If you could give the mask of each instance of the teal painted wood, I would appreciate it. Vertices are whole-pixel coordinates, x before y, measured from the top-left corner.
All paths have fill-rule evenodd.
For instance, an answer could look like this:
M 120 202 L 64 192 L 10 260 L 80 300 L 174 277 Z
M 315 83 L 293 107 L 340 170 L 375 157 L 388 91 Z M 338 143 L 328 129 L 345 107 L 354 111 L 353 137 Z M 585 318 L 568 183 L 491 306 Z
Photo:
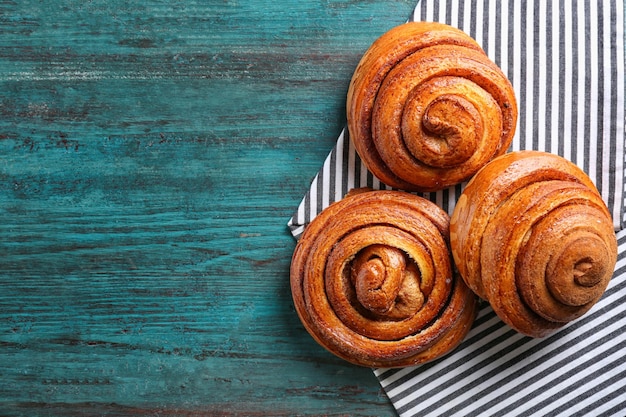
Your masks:
M 246 1 L 0 1 L 0 392 L 0 415 L 24 415 L 393 415 L 394 411 L 371 372 L 339 361 L 314 343 L 295 316 L 288 285 L 288 269 L 294 243 L 285 225 L 345 122 L 343 106 L 349 78 L 362 52 L 378 35 L 408 18 L 413 1 Z

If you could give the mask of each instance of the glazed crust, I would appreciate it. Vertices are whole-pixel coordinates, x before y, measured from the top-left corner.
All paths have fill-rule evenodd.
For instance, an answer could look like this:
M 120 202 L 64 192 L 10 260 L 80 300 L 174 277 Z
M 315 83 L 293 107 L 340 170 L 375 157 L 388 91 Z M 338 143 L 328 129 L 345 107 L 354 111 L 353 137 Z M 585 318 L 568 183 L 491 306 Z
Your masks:
M 477 298 L 454 272 L 448 243 L 449 219 L 446 213 L 426 199 L 400 191 L 366 191 L 347 195 L 344 199 L 329 206 L 308 225 L 297 245 L 291 263 L 291 287 L 295 308 L 304 326 L 316 341 L 332 353 L 357 365 L 373 367 L 401 367 L 429 361 L 444 355 L 456 347 L 468 332 L 475 317 Z
M 590 178 L 574 164 L 556 155 L 534 151 L 511 152 L 495 159 L 477 173 L 468 184 L 458 201 L 451 218 L 450 237 L 453 257 L 464 281 L 478 295 L 489 302 L 501 319 L 523 334 L 534 337 L 543 337 L 586 313 L 602 296 L 614 271 L 617 254 L 617 244 L 610 213 Z
M 442 23 L 411 22 L 392 29 L 377 39 L 365 53 L 353 74 L 347 97 L 347 117 L 349 134 L 359 155 L 369 170 L 388 186 L 410 191 L 434 191 L 459 183 L 471 177 L 477 170 L 494 157 L 504 153 L 512 142 L 517 118 L 517 105 L 512 86 L 507 78 L 471 37 L 459 30 Z

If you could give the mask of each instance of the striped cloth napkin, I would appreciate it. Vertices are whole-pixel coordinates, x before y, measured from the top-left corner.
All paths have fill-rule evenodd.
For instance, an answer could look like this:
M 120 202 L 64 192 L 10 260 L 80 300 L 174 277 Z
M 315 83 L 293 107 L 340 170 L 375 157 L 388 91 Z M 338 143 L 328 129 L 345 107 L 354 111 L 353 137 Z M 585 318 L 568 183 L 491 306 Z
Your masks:
M 558 154 L 577 164 L 593 179 L 613 215 L 619 253 L 615 274 L 604 296 L 586 315 L 545 339 L 534 339 L 520 335 L 502 322 L 486 303 L 482 306 L 472 329 L 464 341 L 454 352 L 434 362 L 401 369 L 373 369 L 382 386 L 400 416 L 549 415 L 626 415 L 626 247 L 624 97 L 624 3 L 616 0 L 543 1 L 539 0 L 420 0 L 410 20 L 440 21 L 459 28 L 476 39 L 494 62 L 499 65 L 513 84 L 518 99 L 519 115 L 516 135 L 510 150 L 536 149 Z M 340 199 L 352 188 L 367 186 L 376 189 L 388 189 L 364 167 L 344 129 L 288 224 L 296 240 L 311 219 L 330 204 Z M 423 194 L 451 214 L 463 184 L 439 192 Z

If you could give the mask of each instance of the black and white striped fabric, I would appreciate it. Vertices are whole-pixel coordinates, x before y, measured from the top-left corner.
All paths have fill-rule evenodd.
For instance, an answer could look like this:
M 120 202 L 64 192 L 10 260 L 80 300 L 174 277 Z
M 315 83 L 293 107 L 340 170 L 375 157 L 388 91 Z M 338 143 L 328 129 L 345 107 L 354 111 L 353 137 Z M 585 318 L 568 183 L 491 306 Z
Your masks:
M 516 135 L 510 150 L 536 149 L 558 154 L 580 166 L 594 181 L 613 215 L 619 246 L 619 258 L 614 276 L 603 299 L 585 316 L 545 339 L 531 339 L 518 334 L 500 321 L 488 305 L 483 305 L 470 333 L 460 347 L 444 358 L 428 364 L 396 370 L 375 369 L 374 373 L 401 416 L 538 415 L 626 415 L 626 241 L 625 181 L 624 90 L 624 5 L 622 1 L 560 0 L 551 1 L 533 0 L 420 0 L 411 19 L 443 22 L 464 30 L 479 42 L 493 61 L 499 65 L 512 82 L 518 99 L 519 115 Z M 288 224 L 294 237 L 298 238 L 306 226 L 319 212 L 354 188 L 366 186 L 376 189 L 389 189 L 370 173 L 361 161 L 344 129 Z M 446 190 L 423 195 L 451 213 L 463 188 L 462 184 Z

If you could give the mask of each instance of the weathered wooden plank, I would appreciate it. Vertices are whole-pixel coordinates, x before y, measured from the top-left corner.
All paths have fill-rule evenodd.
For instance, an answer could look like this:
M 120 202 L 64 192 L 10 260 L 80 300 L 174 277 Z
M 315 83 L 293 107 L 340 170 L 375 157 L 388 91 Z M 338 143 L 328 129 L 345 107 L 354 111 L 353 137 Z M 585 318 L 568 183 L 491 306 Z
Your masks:
M 288 288 L 288 267 L 294 243 L 285 225 L 345 121 L 343 108 L 349 77 L 364 48 L 383 31 L 407 18 L 413 2 L 309 2 L 29 1 L 0 1 L 0 263 L 0 412 L 4 415 L 280 415 L 310 414 L 389 415 L 394 412 L 370 371 L 343 363 L 316 345 L 303 329 L 294 312 Z

